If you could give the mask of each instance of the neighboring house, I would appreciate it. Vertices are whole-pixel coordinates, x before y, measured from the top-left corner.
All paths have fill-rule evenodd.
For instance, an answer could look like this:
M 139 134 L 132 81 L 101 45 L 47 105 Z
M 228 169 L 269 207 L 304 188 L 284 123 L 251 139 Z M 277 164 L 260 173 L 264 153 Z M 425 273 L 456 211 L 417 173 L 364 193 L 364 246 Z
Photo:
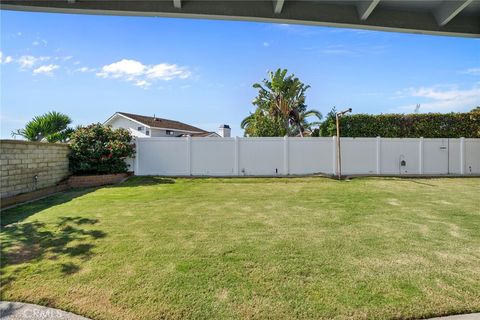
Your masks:
M 230 137 L 230 129 L 228 125 L 222 125 L 219 129 L 219 133 L 211 132 L 177 121 L 159 118 L 154 115 L 153 117 L 121 112 L 117 112 L 104 122 L 105 125 L 110 125 L 114 128 L 122 128 L 129 129 L 133 136 L 140 137 L 182 137 L 186 136 L 199 137 Z

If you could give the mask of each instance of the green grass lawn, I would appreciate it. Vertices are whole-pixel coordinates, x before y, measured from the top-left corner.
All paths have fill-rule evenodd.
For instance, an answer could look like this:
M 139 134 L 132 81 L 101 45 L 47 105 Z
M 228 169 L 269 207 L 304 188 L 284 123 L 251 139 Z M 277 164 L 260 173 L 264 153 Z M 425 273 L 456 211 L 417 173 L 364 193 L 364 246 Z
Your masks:
M 296 318 L 381 319 L 414 318 L 480 311 L 480 179 L 413 179 L 359 178 L 348 182 L 321 178 L 259 179 L 189 179 L 133 178 L 121 185 L 97 189 L 77 190 L 57 195 L 12 209 L 2 213 L 2 299 L 28 302 L 57 307 L 96 319 L 140 319 L 185 318 L 194 319 L 257 318 L 286 319 Z

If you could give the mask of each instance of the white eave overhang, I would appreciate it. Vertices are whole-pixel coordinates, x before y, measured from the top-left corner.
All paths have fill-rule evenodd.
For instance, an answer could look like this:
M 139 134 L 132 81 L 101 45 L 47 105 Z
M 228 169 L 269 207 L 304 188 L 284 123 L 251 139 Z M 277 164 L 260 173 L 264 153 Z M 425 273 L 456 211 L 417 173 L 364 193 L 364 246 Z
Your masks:
M 23 0 L 0 0 L 0 8 L 7 10 L 33 11 L 65 13 L 137 16 L 241 20 L 329 26 L 427 34 L 472 37 L 480 37 L 480 0 L 318 0 L 271 0 L 261 1 L 247 0 L 241 1 L 229 0 L 161 0 L 139 1 L 83 0 L 61 0 L 53 1 L 37 0 L 33 1 Z

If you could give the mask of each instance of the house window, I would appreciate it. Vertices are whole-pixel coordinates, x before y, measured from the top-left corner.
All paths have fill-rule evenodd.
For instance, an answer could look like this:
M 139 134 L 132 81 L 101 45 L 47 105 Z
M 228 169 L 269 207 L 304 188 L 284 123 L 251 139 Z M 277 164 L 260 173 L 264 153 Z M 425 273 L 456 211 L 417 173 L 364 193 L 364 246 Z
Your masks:
M 140 125 L 137 129 L 138 131 L 142 131 L 143 129 L 142 125 L 141 127 Z
M 149 136 L 150 132 L 147 128 L 146 133 L 147 136 L 148 134 Z
M 170 130 L 166 130 L 166 135 L 174 135 L 174 131 Z

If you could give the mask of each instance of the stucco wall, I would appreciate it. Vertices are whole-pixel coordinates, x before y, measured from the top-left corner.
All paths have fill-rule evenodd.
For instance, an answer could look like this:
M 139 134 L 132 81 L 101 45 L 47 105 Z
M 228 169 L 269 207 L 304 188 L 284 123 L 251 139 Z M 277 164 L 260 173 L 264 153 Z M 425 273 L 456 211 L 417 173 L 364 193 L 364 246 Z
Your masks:
M 152 127 L 151 132 L 151 136 L 154 137 L 172 137 L 166 134 L 166 130 L 158 129 L 153 129 Z M 175 131 L 174 132 L 174 136 L 180 134 L 179 132 Z
M 69 175 L 69 167 L 68 156 L 69 150 L 68 145 L 36 142 L 29 142 L 17 140 L 0 140 L 0 197 L 3 198 L 48 187 L 54 186 Z
M 128 129 L 126 128 L 132 128 L 136 130 L 140 127 L 142 127 L 142 128 L 141 132 L 145 134 L 146 128 L 150 129 L 149 128 L 144 126 L 144 125 L 134 121 L 125 118 L 121 116 L 117 116 L 108 122 L 109 125 L 111 125 L 113 129 L 122 128 Z

